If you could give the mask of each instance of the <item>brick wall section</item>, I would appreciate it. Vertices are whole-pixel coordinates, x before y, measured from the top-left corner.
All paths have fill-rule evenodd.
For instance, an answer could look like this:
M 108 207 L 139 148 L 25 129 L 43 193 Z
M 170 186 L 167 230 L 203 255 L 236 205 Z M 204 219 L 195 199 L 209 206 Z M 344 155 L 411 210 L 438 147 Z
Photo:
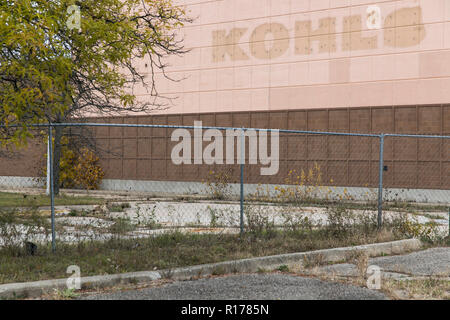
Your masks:
M 89 120 L 94 122 L 184 125 L 193 125 L 195 121 L 201 120 L 205 126 L 243 127 L 363 133 L 393 133 L 450 135 L 450 106 L 446 105 L 416 106 L 296 110 L 252 112 L 212 113 L 172 115 L 137 116 Z M 259 175 L 259 165 L 246 165 L 245 170 L 246 174 L 245 181 L 249 183 L 283 183 L 290 170 L 306 171 L 316 163 L 321 166 L 322 180 L 328 185 L 351 186 L 377 186 L 378 174 L 379 138 L 323 136 L 291 134 L 280 134 L 280 170 L 277 176 L 269 177 Z M 97 143 L 101 157 L 101 164 L 106 172 L 106 179 L 145 180 L 200 181 L 207 178 L 210 170 L 230 170 L 234 180 L 238 181 L 239 173 L 239 165 L 174 165 L 170 158 L 172 148 L 176 143 L 170 141 L 171 129 L 159 128 L 110 128 L 94 128 Z M 386 187 L 450 189 L 450 140 L 436 139 L 394 138 L 388 137 L 385 146 L 385 164 L 389 170 L 384 175 Z M 30 163 L 38 158 L 37 154 L 45 152 L 45 147 L 34 147 L 21 158 L 13 161 L 1 158 L 0 176 L 34 176 L 38 174 Z
M 45 170 L 46 160 L 45 155 L 47 151 L 47 146 L 41 142 L 41 139 L 29 140 L 27 146 L 17 148 L 15 147 L 9 150 L 1 149 L 0 152 L 0 176 L 36 177 L 40 176 Z

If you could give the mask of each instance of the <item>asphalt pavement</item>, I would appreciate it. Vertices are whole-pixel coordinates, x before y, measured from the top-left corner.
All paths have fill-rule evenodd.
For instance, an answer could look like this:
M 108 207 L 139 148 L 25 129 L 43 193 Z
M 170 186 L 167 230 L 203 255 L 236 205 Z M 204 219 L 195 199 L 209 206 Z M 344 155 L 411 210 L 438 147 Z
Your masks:
M 111 293 L 95 294 L 81 297 L 81 299 L 98 300 L 379 300 L 388 298 L 381 292 L 348 284 L 331 282 L 288 274 L 268 273 L 266 274 L 241 274 L 187 281 L 177 281 L 162 286 L 135 290 L 119 291 Z M 378 266 L 388 275 L 413 276 L 450 276 L 450 247 L 444 248 L 433 248 L 407 254 L 373 258 L 369 260 L 369 264 Z M 323 272 L 339 275 L 351 275 L 357 273 L 355 265 L 345 263 L 319 268 Z
M 380 292 L 346 284 L 327 282 L 316 279 L 284 274 L 241 274 L 228 276 L 188 281 L 181 281 L 168 284 L 162 287 L 102 294 L 91 295 L 80 299 L 99 300 L 382 300 L 388 298 Z

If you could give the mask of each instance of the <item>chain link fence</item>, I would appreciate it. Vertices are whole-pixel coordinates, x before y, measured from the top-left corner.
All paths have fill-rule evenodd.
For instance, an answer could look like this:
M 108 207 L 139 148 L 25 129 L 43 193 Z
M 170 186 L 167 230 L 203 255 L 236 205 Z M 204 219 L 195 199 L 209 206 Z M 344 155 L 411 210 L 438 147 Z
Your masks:
M 4 192 L 15 188 L 47 186 L 48 196 L 38 195 L 25 196 L 3 193 L 3 198 L 11 197 L 11 207 L 21 207 L 20 203 L 32 200 L 32 205 L 49 211 L 51 218 L 50 232 L 44 235 L 55 249 L 58 236 L 64 241 L 91 239 L 101 240 L 112 237 L 118 232 L 123 237 L 145 237 L 168 230 L 181 229 L 197 232 L 212 231 L 231 233 L 242 233 L 271 225 L 275 228 L 295 228 L 301 225 L 328 224 L 330 210 L 338 214 L 337 207 L 343 206 L 370 218 L 379 228 L 383 223 L 383 212 L 388 214 L 396 206 L 409 206 L 415 203 L 432 203 L 443 208 L 450 205 L 450 136 L 401 135 L 397 134 L 373 134 L 241 128 L 209 127 L 197 122 L 192 126 L 114 123 L 112 118 L 109 123 L 76 123 L 39 125 L 39 141 L 32 142 L 27 150 L 12 150 L 9 155 L 2 154 L 2 170 L 11 172 L 0 177 Z M 94 168 L 80 166 L 89 157 L 105 173 L 96 178 L 102 181 L 98 187 L 102 190 L 81 195 L 74 190 L 68 191 L 72 196 L 55 197 L 55 186 L 50 183 L 55 172 L 51 159 L 55 152 L 54 144 L 46 144 L 44 139 L 54 139 L 56 128 L 63 128 L 63 145 L 60 178 L 67 179 L 63 188 L 85 188 L 90 184 L 83 184 L 80 177 L 89 176 Z M 68 177 L 67 166 L 77 166 L 76 177 Z M 98 211 L 96 216 L 84 214 L 90 210 Z M 89 155 L 81 150 L 91 150 Z M 84 218 L 75 220 L 70 217 Z

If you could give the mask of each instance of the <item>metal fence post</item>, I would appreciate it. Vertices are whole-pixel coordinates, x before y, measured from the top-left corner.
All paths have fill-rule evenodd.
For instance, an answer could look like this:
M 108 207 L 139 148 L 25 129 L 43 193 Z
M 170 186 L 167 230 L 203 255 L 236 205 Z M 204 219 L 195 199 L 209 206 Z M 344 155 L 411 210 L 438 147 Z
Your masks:
M 383 199 L 383 183 L 384 161 L 384 141 L 385 135 L 381 133 L 380 137 L 380 141 L 379 160 L 379 179 L 378 200 L 378 218 L 377 220 L 378 224 L 378 228 L 381 228 L 383 220 L 382 221 Z
M 50 193 L 50 161 L 51 163 L 50 156 L 50 143 L 51 145 L 50 135 L 47 140 L 47 169 L 46 186 L 46 193 L 49 197 Z
M 52 252 L 56 252 L 56 246 L 55 225 L 55 218 L 54 197 L 54 191 L 53 170 L 53 151 L 52 130 L 52 125 L 53 124 L 49 123 L 49 144 L 48 151 L 49 149 L 50 177 L 50 189 L 51 211 L 51 218 L 52 240 Z
M 241 236 L 243 235 L 244 231 L 244 174 L 245 152 L 245 138 L 244 129 L 242 129 L 241 136 L 240 167 L 240 232 Z

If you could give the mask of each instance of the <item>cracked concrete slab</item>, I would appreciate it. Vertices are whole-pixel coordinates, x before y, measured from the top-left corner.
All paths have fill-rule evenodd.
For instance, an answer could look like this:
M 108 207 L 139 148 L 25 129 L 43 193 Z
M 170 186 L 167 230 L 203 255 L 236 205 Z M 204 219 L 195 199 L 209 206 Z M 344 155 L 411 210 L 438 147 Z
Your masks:
M 445 248 L 433 248 L 418 252 L 411 253 L 406 255 L 386 257 L 378 257 L 369 260 L 371 264 L 380 266 L 384 270 L 408 274 L 416 276 L 450 276 L 450 247 Z
M 414 277 L 432 276 L 441 277 L 450 277 L 450 247 L 433 248 L 422 251 L 410 253 L 405 255 L 389 256 L 383 257 L 369 258 L 368 265 L 380 266 L 383 278 L 404 279 Z M 358 270 L 355 264 L 347 263 L 341 263 L 341 264 L 319 267 L 312 270 L 307 270 L 306 273 L 313 274 L 329 274 L 338 276 L 349 277 L 358 276 Z

